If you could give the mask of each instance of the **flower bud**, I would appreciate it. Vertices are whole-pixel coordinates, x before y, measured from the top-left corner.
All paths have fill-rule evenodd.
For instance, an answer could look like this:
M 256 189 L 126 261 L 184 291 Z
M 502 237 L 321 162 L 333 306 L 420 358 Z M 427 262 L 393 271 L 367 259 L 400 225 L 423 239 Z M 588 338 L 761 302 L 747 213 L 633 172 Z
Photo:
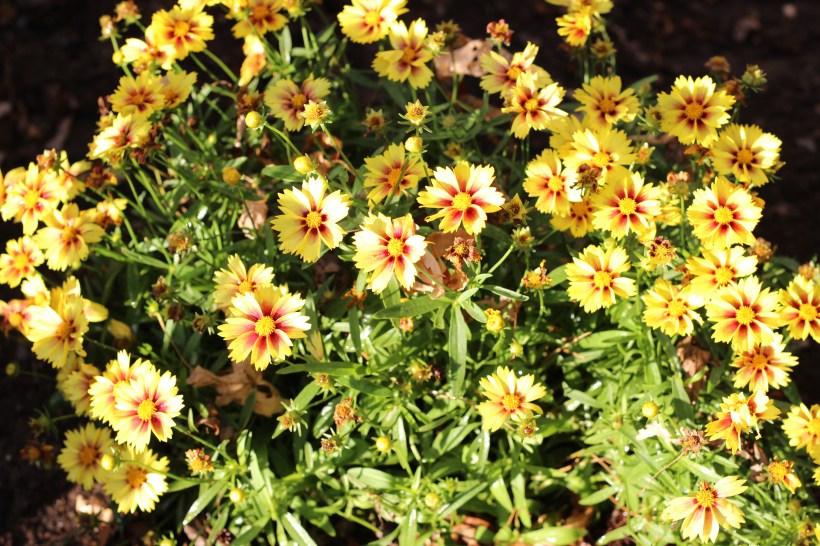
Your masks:
M 406 139 L 404 146 L 406 150 L 411 153 L 418 153 L 422 152 L 423 140 L 420 136 L 411 136 Z
M 423 500 L 424 504 L 431 510 L 437 508 L 440 503 L 440 499 L 439 495 L 434 492 L 431 492 L 426 494 Z
M 642 415 L 648 419 L 652 419 L 658 415 L 659 409 L 658 405 L 652 401 L 648 401 L 643 404 L 641 411 Z
M 293 160 L 293 166 L 295 170 L 302 174 L 308 174 L 314 170 L 314 166 L 311 158 L 306 155 L 302 155 L 297 157 Z
M 230 501 L 236 504 L 241 503 L 244 498 L 244 494 L 242 490 L 238 488 L 233 488 L 229 493 L 229 497 Z
M 389 452 L 392 446 L 392 442 L 390 438 L 384 435 L 381 435 L 376 439 L 375 444 L 377 451 L 381 453 L 385 453 Z
M 259 127 L 263 124 L 263 120 L 261 115 L 255 111 L 251 111 L 246 114 L 245 119 L 245 123 L 247 127 L 251 129 L 255 129 Z
M 237 169 L 233 167 L 226 167 L 222 169 L 222 179 L 227 185 L 232 186 L 236 185 L 241 179 L 241 175 Z

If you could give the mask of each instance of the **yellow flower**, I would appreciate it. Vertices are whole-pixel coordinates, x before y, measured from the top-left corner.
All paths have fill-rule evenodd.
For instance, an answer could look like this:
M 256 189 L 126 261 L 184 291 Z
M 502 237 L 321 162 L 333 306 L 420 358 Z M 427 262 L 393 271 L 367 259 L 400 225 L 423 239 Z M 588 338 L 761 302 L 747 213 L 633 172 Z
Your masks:
M 279 119 L 283 120 L 287 131 L 299 131 L 305 123 L 305 118 L 300 115 L 304 110 L 305 105 L 311 101 L 318 103 L 330 93 L 330 82 L 325 78 L 315 78 L 311 75 L 298 85 L 289 79 L 280 79 L 266 89 L 264 96 L 264 102 L 271 109 L 271 113 Z
M 573 237 L 579 238 L 583 237 L 592 229 L 593 209 L 588 199 L 584 199 L 578 202 L 570 202 L 570 210 L 565 216 L 555 215 L 550 221 L 551 225 L 555 228 L 561 231 L 565 231 L 569 230 Z
M 754 391 L 748 399 L 744 393 L 736 393 L 724 398 L 720 406 L 721 410 L 716 415 L 717 419 L 707 424 L 706 433 L 711 440 L 723 439 L 733 455 L 737 452 L 740 446 L 740 438 L 741 434 L 751 429 L 759 430 L 760 421 L 774 419 L 780 414 L 780 410 L 774 406 L 766 395 L 759 391 Z
M 410 214 L 394 219 L 380 214 L 367 216 L 359 231 L 353 237 L 356 252 L 353 258 L 358 269 L 372 273 L 369 279 L 369 284 L 374 293 L 380 293 L 386 288 L 390 280 L 394 275 L 402 287 L 407 289 L 413 284 L 416 274 L 415 264 L 424 254 L 427 244 L 422 236 L 415 233 L 417 228 Z
M 61 210 L 50 213 L 44 220 L 45 226 L 36 233 L 33 239 L 34 243 L 45 252 L 48 267 L 53 270 L 63 271 L 68 268 L 77 268 L 89 255 L 89 245 L 100 241 L 104 235 L 104 230 L 94 222 L 93 211 L 80 211 L 75 203 L 63 205 Z
M 772 485 L 782 484 L 791 494 L 795 493 L 796 489 L 800 487 L 802 483 L 793 471 L 794 462 L 788 460 L 780 461 L 775 457 L 773 461 L 766 468 L 769 480 Z
M 538 87 L 541 83 L 536 72 L 523 72 L 517 79 L 515 84 L 508 92 L 502 112 L 515 114 L 511 129 L 515 137 L 522 139 L 528 135 L 531 130 L 544 130 L 553 118 L 561 116 L 566 116 L 566 112 L 556 107 L 562 101 L 565 90 L 554 82 L 547 84 L 543 87 Z
M 542 68 L 535 65 L 534 61 L 539 49 L 536 45 L 528 42 L 523 52 L 515 52 L 510 60 L 494 51 L 482 54 L 480 58 L 481 69 L 487 73 L 481 79 L 481 88 L 490 93 L 497 93 L 504 97 L 515 86 L 519 76 L 523 73 L 535 73 L 539 82 L 545 85 L 553 82 L 550 75 Z
M 571 11 L 560 17 L 556 18 L 559 36 L 563 36 L 565 40 L 570 46 L 577 47 L 583 46 L 586 42 L 592 30 L 592 12 L 589 7 L 585 6 L 577 10 Z
M 152 125 L 150 121 L 144 116 L 138 115 L 126 115 L 118 114 L 112 121 L 111 125 L 104 128 L 97 134 L 90 146 L 89 157 L 93 159 L 103 159 L 113 165 L 118 165 L 122 160 L 127 149 L 140 147 L 148 138 Z
M 671 521 L 684 520 L 681 526 L 681 534 L 684 539 L 693 539 L 698 536 L 703 542 L 714 542 L 717 538 L 721 526 L 729 528 L 739 528 L 745 521 L 742 510 L 727 498 L 743 493 L 749 487 L 744 485 L 745 480 L 736 476 L 729 476 L 721 479 L 713 485 L 703 481 L 697 491 L 687 496 L 673 499 L 661 515 L 662 519 Z
M 774 334 L 773 329 L 779 325 L 778 316 L 775 310 L 777 303 L 777 295 L 763 288 L 756 277 L 751 276 L 738 281 L 736 286 L 728 286 L 720 290 L 707 305 L 707 316 L 713 323 L 713 337 L 715 341 L 731 343 L 733 349 L 738 352 L 750 350 L 755 344 L 765 345 L 771 343 Z
M 111 96 L 111 107 L 113 111 L 124 115 L 132 114 L 149 115 L 155 111 L 163 109 L 165 104 L 165 98 L 163 88 L 159 78 L 148 71 L 144 71 L 135 78 L 127 75 L 121 77 L 117 88 Z
M 82 346 L 84 333 L 88 331 L 88 321 L 84 312 L 84 303 L 81 297 L 64 297 L 57 300 L 53 306 L 30 306 L 27 310 L 29 315 L 28 328 L 24 335 L 33 343 L 32 350 L 39 359 L 49 362 L 56 368 L 64 366 L 69 360 L 79 356 L 86 356 Z
M 109 361 L 103 374 L 96 377 L 89 387 L 90 404 L 89 415 L 93 418 L 109 423 L 115 408 L 115 390 L 122 385 L 126 385 L 138 377 L 154 370 L 153 366 L 150 361 L 145 361 L 138 359 L 131 363 L 129 354 L 122 350 L 117 353 L 116 358 Z
M 659 198 L 659 189 L 650 184 L 645 184 L 640 173 L 627 173 L 610 176 L 610 180 L 605 187 L 592 197 L 592 204 L 595 210 L 593 217 L 593 226 L 598 229 L 610 231 L 613 237 L 617 239 L 625 237 L 628 233 L 634 233 L 640 237 L 645 234 L 654 226 L 653 221 L 654 217 L 660 213 Z
M 622 91 L 622 85 L 620 76 L 605 77 L 601 76 L 594 76 L 589 83 L 584 83 L 582 89 L 574 92 L 574 98 L 582 104 L 576 109 L 584 112 L 586 117 L 594 129 L 602 129 L 610 127 L 619 121 L 630 122 L 636 117 L 639 108 L 639 104 L 633 89 L 629 88 Z
M 264 42 L 256 36 L 251 34 L 244 38 L 243 47 L 243 52 L 245 57 L 240 68 L 240 76 L 237 84 L 242 87 L 248 85 L 254 77 L 258 76 L 263 71 L 267 65 L 267 61 Z
M 85 426 L 67 431 L 65 435 L 64 446 L 57 459 L 58 464 L 67 474 L 67 479 L 71 482 L 81 485 L 85 490 L 90 490 L 93 486 L 95 481 L 101 481 L 105 471 L 101 468 L 100 463 L 102 456 L 110 451 L 114 446 L 109 430 L 105 428 L 98 428 L 88 422 Z
M 413 102 L 407 103 L 405 107 L 405 114 L 400 115 L 400 117 L 408 121 L 412 126 L 420 127 L 423 123 L 428 113 L 429 107 L 421 104 L 421 103 L 418 99 Z
M 495 179 L 493 166 L 473 165 L 466 162 L 458 162 L 454 168 L 440 167 L 434 171 L 432 184 L 418 194 L 417 201 L 423 207 L 443 210 L 426 218 L 427 222 L 441 218 L 439 228 L 445 232 L 453 232 L 463 225 L 468 234 L 478 234 L 485 228 L 487 213 L 499 211 L 505 197 L 491 185 Z
M 4 220 L 13 220 L 21 223 L 24 235 L 31 235 L 36 230 L 38 222 L 47 216 L 58 204 L 66 199 L 66 188 L 54 177 L 47 172 L 40 169 L 32 162 L 25 172 L 25 177 L 19 170 L 13 178 L 10 171 L 6 177 L 6 182 L 14 182 L 8 188 L 5 200 L 0 211 Z
M 110 424 L 117 433 L 116 440 L 120 443 L 126 443 L 136 452 L 142 452 L 147 446 L 153 434 L 162 443 L 171 438 L 174 418 L 179 416 L 183 407 L 183 399 L 176 386 L 176 377 L 169 372 L 161 374 L 152 368 L 134 376 L 128 381 L 116 386 L 114 390 L 114 409 L 110 416 Z
M 232 27 L 232 32 L 236 38 L 243 38 L 250 35 L 256 35 L 260 36 L 272 31 L 273 33 L 280 30 L 287 24 L 288 18 L 280 12 L 284 9 L 284 0 L 247 0 L 247 11 L 240 16 L 240 20 Z
M 267 267 L 262 264 L 254 264 L 247 270 L 239 255 L 235 254 L 228 258 L 228 269 L 221 269 L 214 273 L 213 280 L 215 284 L 214 295 L 214 302 L 217 308 L 224 311 L 228 309 L 234 296 L 248 292 L 252 292 L 263 286 L 270 286 L 274 277 L 273 267 Z
M 820 342 L 820 286 L 812 280 L 808 280 L 799 274 L 790 283 L 787 288 L 779 290 L 779 299 L 782 306 L 780 313 L 780 324 L 788 327 L 789 333 L 793 338 L 802 340 L 811 336 L 815 341 Z
M 183 70 L 178 72 L 172 71 L 166 72 L 164 76 L 159 80 L 161 85 L 164 98 L 164 109 L 171 109 L 185 102 L 193 89 L 197 79 L 197 75 L 195 72 L 189 73 Z
M 504 320 L 500 312 L 496 309 L 488 309 L 484 311 L 487 319 L 485 326 L 489 332 L 497 334 L 503 330 L 504 326 Z
M 331 113 L 326 101 L 314 102 L 313 100 L 309 100 L 302 112 L 299 113 L 299 117 L 315 131 L 318 127 L 324 123 Z
M 743 246 L 734 246 L 729 248 L 712 250 L 701 247 L 701 256 L 691 256 L 687 259 L 686 266 L 687 271 L 695 277 L 691 280 L 693 290 L 708 301 L 721 289 L 730 286 L 736 286 L 737 279 L 754 273 L 757 266 L 757 258 L 753 256 L 745 256 Z
M 319 259 L 323 243 L 330 249 L 336 248 L 346 232 L 337 224 L 348 216 L 350 199 L 339 190 L 326 195 L 327 185 L 323 179 L 317 176 L 304 181 L 301 189 L 287 189 L 278 195 L 278 206 L 282 214 L 276 216 L 272 222 L 273 231 L 277 231 L 281 249 L 287 254 L 296 254 L 306 262 L 313 262 Z
M 169 469 L 169 460 L 165 457 L 159 458 L 150 449 L 137 453 L 130 449 L 124 449 L 121 454 L 123 460 L 115 470 L 103 474 L 102 480 L 105 491 L 118 506 L 118 511 L 122 513 L 133 513 L 138 509 L 144 512 L 149 512 L 153 510 L 159 498 L 168 488 L 165 476 Z
M 389 30 L 389 38 L 392 49 L 376 53 L 372 66 L 379 76 L 385 77 L 391 81 L 402 82 L 408 81 L 413 88 L 418 89 L 427 87 L 433 76 L 432 70 L 425 64 L 433 58 L 432 53 L 424 48 L 424 43 L 428 31 L 426 23 L 421 19 L 417 19 L 411 23 L 409 29 L 402 20 L 391 24 Z
M 719 175 L 712 187 L 695 190 L 693 202 L 687 211 L 687 216 L 693 227 L 693 234 L 709 248 L 728 248 L 736 244 L 750 245 L 756 242 L 752 232 L 762 215 L 762 209 L 755 203 L 747 190 L 736 186 L 723 177 Z
M 158 10 L 153 14 L 151 23 L 146 32 L 146 37 L 151 29 L 157 47 L 161 49 L 166 48 L 173 52 L 172 56 L 176 59 L 184 59 L 190 53 L 203 51 L 206 47 L 205 42 L 214 38 L 212 27 L 213 23 L 213 17 L 204 12 L 199 8 L 183 9 L 179 6 L 175 6 L 170 10 Z
M 670 92 L 658 94 L 658 103 L 661 113 L 661 130 L 677 137 L 683 145 L 696 143 L 706 147 L 711 146 L 717 138 L 717 130 L 729 121 L 730 116 L 729 111 L 735 103 L 735 98 L 722 90 L 715 91 L 716 85 L 708 75 L 693 80 L 691 77 L 678 76 Z
M 380 203 L 389 195 L 396 195 L 403 194 L 408 190 L 417 186 L 419 178 L 424 175 L 423 163 L 416 157 L 406 157 L 404 147 L 399 144 L 390 144 L 383 153 L 375 157 L 365 159 L 366 172 L 364 183 L 364 188 L 371 188 L 366 198 L 375 203 Z
M 392 24 L 396 21 L 398 16 L 407 12 L 406 6 L 406 0 L 352 0 L 351 4 L 344 7 L 337 17 L 340 24 L 342 33 L 356 43 L 371 43 L 386 37 Z
M 601 179 L 602 184 L 606 183 L 610 175 L 627 175 L 627 166 L 634 162 L 635 158 L 630 140 L 626 133 L 620 130 L 612 129 L 591 130 L 586 129 L 573 133 L 571 141 L 561 147 L 559 152 L 566 168 L 578 171 L 584 165 L 598 168 L 602 170 Z
M 169 45 L 159 46 L 156 38 L 157 28 L 150 25 L 145 31 L 144 41 L 137 38 L 126 38 L 125 42 L 119 50 L 122 56 L 122 60 L 126 63 L 132 64 L 136 71 L 142 71 L 149 70 L 154 63 L 161 68 L 165 70 L 170 70 L 174 61 L 175 50 L 173 46 Z
M 63 381 L 58 381 L 58 386 L 66 399 L 73 405 L 77 415 L 84 415 L 88 414 L 90 407 L 90 396 L 88 391 L 96 376 L 100 375 L 100 370 L 95 366 L 78 360 L 77 365 L 77 369 L 69 372 Z M 58 376 L 67 370 L 67 367 L 63 367 L 58 373 Z
M 789 445 L 799 448 L 806 448 L 807 452 L 815 459 L 820 457 L 820 405 L 815 404 L 809 408 L 803 403 L 798 406 L 793 406 L 788 415 L 783 422 L 783 431 L 789 439 Z
M 310 329 L 309 319 L 300 312 L 305 303 L 299 294 L 291 294 L 270 286 L 264 286 L 255 291 L 237 295 L 233 298 L 226 323 L 219 326 L 219 335 L 229 343 L 230 357 L 234 362 L 241 362 L 250 356 L 250 364 L 260 371 L 264 370 L 274 361 L 279 361 L 292 354 L 293 340 L 306 337 L 305 332 Z
M 36 274 L 36 268 L 43 263 L 44 257 L 31 238 L 24 236 L 15 240 L 10 240 L 6 242 L 6 252 L 0 256 L 0 283 L 6 284 L 12 288 L 18 286 L 23 280 L 31 277 Z
M 755 391 L 767 392 L 770 388 L 777 389 L 781 388 L 790 382 L 789 375 L 793 366 L 797 365 L 798 361 L 796 357 L 785 351 L 785 344 L 781 335 L 776 332 L 772 338 L 771 342 L 765 345 L 755 344 L 752 348 L 737 355 L 731 363 L 732 367 L 738 368 L 734 377 L 734 388 L 742 388 L 747 385 L 750 390 Z
M 682 288 L 672 285 L 669 281 L 662 279 L 657 279 L 652 290 L 648 290 L 641 298 L 646 306 L 643 316 L 644 323 L 653 328 L 659 329 L 669 336 L 680 335 L 684 336 L 690 334 L 694 329 L 694 322 L 702 323 L 702 318 L 694 310 L 703 305 L 703 299 L 693 292 L 690 284 Z
M 767 171 L 778 163 L 781 140 L 769 133 L 764 133 L 758 126 L 730 124 L 722 130 L 717 141 L 712 148 L 711 153 L 713 166 L 718 173 L 725 175 L 734 175 L 737 181 L 755 186 L 759 186 L 768 182 Z
M 517 376 L 513 370 L 505 366 L 499 366 L 495 372 L 480 379 L 479 384 L 482 390 L 480 394 L 489 399 L 478 405 L 478 410 L 483 420 L 483 426 L 484 430 L 497 431 L 510 419 L 520 420 L 531 416 L 533 412 L 542 414 L 543 410 L 533 402 L 546 396 L 546 389 L 540 384 L 535 382 L 534 376 L 529 374 Z
M 616 246 L 607 246 L 605 249 L 594 245 L 588 245 L 578 257 L 573 258 L 573 263 L 567 264 L 565 269 L 569 283 L 568 294 L 570 299 L 580 303 L 586 312 L 592 312 L 602 308 L 609 307 L 615 303 L 616 296 L 627 297 L 634 295 L 636 290 L 635 281 L 622 276 L 623 273 L 629 270 L 630 266 L 625 250 Z
M 556 151 L 551 149 L 545 149 L 535 158 L 527 164 L 525 172 L 526 177 L 523 184 L 523 188 L 529 196 L 537 198 L 535 208 L 540 212 L 565 216 L 569 214 L 572 202 L 578 202 L 582 200 L 581 191 L 576 186 L 576 176 L 574 171 L 563 168 L 559 157 Z

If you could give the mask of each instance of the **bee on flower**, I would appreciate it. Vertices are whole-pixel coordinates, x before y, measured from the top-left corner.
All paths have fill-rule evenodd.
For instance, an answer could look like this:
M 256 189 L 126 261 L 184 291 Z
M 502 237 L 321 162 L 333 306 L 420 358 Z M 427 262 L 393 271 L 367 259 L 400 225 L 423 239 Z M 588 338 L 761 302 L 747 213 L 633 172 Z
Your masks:
M 379 213 L 367 217 L 359 230 L 353 237 L 356 252 L 353 259 L 358 269 L 372 273 L 369 279 L 369 285 L 374 293 L 381 293 L 387 286 L 394 275 L 400 286 L 407 289 L 413 284 L 417 271 L 414 264 L 419 261 L 424 254 L 427 244 L 422 236 L 415 233 L 417 228 L 410 214 L 394 219 Z
M 570 299 L 580 303 L 586 312 L 593 312 L 601 308 L 609 307 L 615 303 L 616 297 L 632 297 L 636 291 L 635 280 L 621 276 L 631 268 L 624 248 L 612 245 L 604 247 L 591 245 L 586 247 L 578 257 L 573 258 L 573 263 L 567 264 L 565 270 L 570 283 L 568 293 Z
M 661 126 L 662 130 L 678 138 L 682 144 L 698 144 L 708 148 L 718 139 L 717 130 L 730 120 L 730 111 L 735 102 L 734 97 L 728 94 L 722 89 L 716 91 L 716 85 L 708 75 L 695 79 L 681 75 L 676 79 L 670 93 L 658 93 L 658 104 L 661 115 Z
M 403 21 L 398 21 L 391 24 L 389 30 L 389 39 L 392 49 L 378 52 L 372 64 L 373 69 L 381 76 L 396 82 L 408 82 L 415 89 L 423 89 L 429 84 L 433 77 L 433 71 L 426 65 L 433 58 L 433 54 L 428 50 L 424 46 L 428 31 L 426 23 L 421 19 L 415 19 L 408 28 Z
M 283 121 L 287 131 L 298 131 L 304 126 L 305 118 L 299 114 L 304 113 L 304 108 L 309 102 L 320 103 L 330 92 L 330 81 L 323 77 L 315 78 L 311 75 L 298 86 L 292 79 L 280 79 L 268 87 L 264 94 L 264 102 L 270 109 L 272 115 Z
M 102 480 L 105 491 L 117 505 L 119 513 L 134 513 L 138 509 L 144 512 L 149 512 L 153 510 L 161 495 L 167 491 L 166 473 L 169 469 L 169 460 L 165 457 L 159 458 L 150 448 L 138 453 L 126 447 L 120 454 L 122 460 L 118 466 L 111 471 L 103 474 Z
M 105 471 L 100 464 L 103 456 L 111 451 L 115 447 L 110 432 L 107 428 L 98 428 L 89 422 L 85 426 L 67 431 L 65 435 L 64 446 L 57 458 L 57 462 L 66 473 L 68 481 L 81 485 L 86 491 L 91 490 L 95 482 L 102 482 Z
M 693 539 L 697 537 L 706 542 L 716 542 L 721 526 L 729 528 L 739 528 L 745 520 L 742 510 L 728 498 L 745 492 L 749 488 L 745 484 L 745 480 L 736 476 L 729 476 L 718 480 L 714 485 L 703 481 L 696 491 L 689 495 L 672 499 L 660 517 L 668 521 L 684 520 L 681 526 L 681 534 L 684 539 Z
M 354 42 L 363 44 L 375 42 L 387 36 L 391 26 L 399 16 L 407 12 L 406 5 L 406 0 L 352 0 L 351 4 L 345 6 L 337 17 L 343 34 L 348 37 Z
M 625 176 L 629 174 L 627 168 L 635 159 L 631 142 L 626 133 L 620 130 L 607 128 L 598 130 L 584 129 L 573 133 L 571 140 L 559 149 L 559 153 L 564 163 L 565 168 L 577 171 L 580 180 L 582 167 L 601 169 L 599 184 L 604 185 L 611 176 Z
M 567 115 L 566 112 L 557 107 L 563 99 L 565 91 L 556 82 L 545 83 L 542 88 L 537 72 L 522 72 L 518 77 L 514 86 L 509 89 L 505 98 L 505 105 L 502 109 L 502 113 L 510 113 L 514 114 L 511 130 L 516 138 L 522 139 L 528 135 L 531 130 L 545 130 L 553 118 Z
M 480 379 L 479 384 L 482 390 L 480 394 L 488 399 L 477 406 L 483 421 L 483 428 L 492 432 L 499 430 L 510 420 L 518 421 L 531 417 L 533 413 L 543 414 L 543 409 L 533 402 L 546 396 L 547 390 L 539 383 L 535 382 L 535 377 L 530 374 L 517 376 L 515 371 L 505 366 L 499 366 L 495 372 Z

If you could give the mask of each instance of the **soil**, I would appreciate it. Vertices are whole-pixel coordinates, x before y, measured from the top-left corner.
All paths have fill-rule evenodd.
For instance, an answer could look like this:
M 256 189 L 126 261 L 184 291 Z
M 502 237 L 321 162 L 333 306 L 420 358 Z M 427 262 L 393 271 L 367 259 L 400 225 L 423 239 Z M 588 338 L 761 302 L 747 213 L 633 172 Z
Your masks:
M 652 0 L 616 0 L 609 27 L 618 51 L 618 71 L 627 83 L 649 74 L 659 74 L 658 89 L 666 89 L 678 74 L 704 74 L 703 63 L 713 55 L 725 55 L 738 75 L 749 64 L 759 64 L 768 75 L 769 85 L 767 93 L 749 98 L 742 122 L 757 124 L 783 139 L 782 158 L 786 163 L 777 183 L 765 186 L 760 193 L 767 203 L 765 217 L 755 232 L 778 246 L 779 253 L 806 262 L 820 249 L 816 215 L 820 207 L 820 171 L 814 162 L 820 138 L 820 58 L 814 49 L 820 38 L 820 3 L 810 0 L 789 2 L 765 0 L 690 0 L 683 2 Z M 98 15 L 113 10 L 114 0 L 0 0 L 0 167 L 5 170 L 26 164 L 46 148 L 64 148 L 74 160 L 86 153 L 97 120 L 97 98 L 113 91 L 118 77 L 110 59 L 110 46 L 99 42 Z M 0 544 L 76 543 L 80 539 L 64 533 L 79 526 L 70 508 L 76 495 L 57 471 L 38 468 L 20 459 L 19 452 L 32 437 L 27 423 L 35 409 L 48 405 L 52 384 L 23 376 L 0 379 L 0 531 Z M 579 78 L 561 50 L 553 21 L 563 10 L 539 0 L 523 0 L 515 3 L 467 0 L 413 0 L 409 16 L 424 16 L 430 24 L 453 18 L 468 36 L 482 37 L 487 22 L 505 17 L 515 32 L 511 50 L 521 50 L 528 40 L 540 44 L 539 64 L 547 68 L 558 82 L 577 82 Z M 817 344 L 808 345 L 798 353 L 803 364 L 796 369 L 794 378 L 808 401 L 820 399 Z M 10 342 L 0 336 L 0 364 L 25 357 Z M 16 236 L 13 227 L 0 223 L 0 239 Z M 168 2 L 138 2 L 147 13 Z M 329 11 L 336 12 L 342 4 L 339 0 L 325 2 Z M 0 299 L 10 297 L 0 288 Z

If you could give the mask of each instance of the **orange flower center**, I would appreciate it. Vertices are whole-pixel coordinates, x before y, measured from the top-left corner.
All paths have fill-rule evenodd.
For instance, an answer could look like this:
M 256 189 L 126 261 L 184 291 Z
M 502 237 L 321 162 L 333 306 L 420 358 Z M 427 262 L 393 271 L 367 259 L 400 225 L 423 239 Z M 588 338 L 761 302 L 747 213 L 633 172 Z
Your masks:
M 457 210 L 462 212 L 468 209 L 472 204 L 472 197 L 470 193 L 462 192 L 455 196 L 452 203 L 452 207 Z
M 637 204 L 635 200 L 627 197 L 620 200 L 618 206 L 620 213 L 626 216 L 632 215 L 636 213 L 637 208 Z
M 523 71 L 519 66 L 512 66 L 508 69 L 507 74 L 509 80 L 515 82 Z
M 674 299 L 669 302 L 667 308 L 668 314 L 672 317 L 677 319 L 682 316 L 686 313 L 686 303 L 678 299 Z
M 734 215 L 733 211 L 729 208 L 725 206 L 719 206 L 715 211 L 714 218 L 717 223 L 721 225 L 727 225 L 734 221 Z
M 616 107 L 616 104 L 611 97 L 605 97 L 599 101 L 599 107 L 600 111 L 604 114 L 610 114 L 614 112 Z
M 381 24 L 382 20 L 383 20 L 381 16 L 379 11 L 375 10 L 367 12 L 364 17 L 364 21 L 367 26 L 371 27 L 375 27 Z
M 735 276 L 734 270 L 731 267 L 722 266 L 717 268 L 715 272 L 715 280 L 719 286 L 725 286 L 733 280 Z
M 551 177 L 547 182 L 547 186 L 551 191 L 556 192 L 561 192 L 564 188 L 564 181 L 562 177 L 557 175 Z
M 694 497 L 695 501 L 700 507 L 705 508 L 710 508 L 714 506 L 717 497 L 714 492 L 709 485 L 703 484 L 700 490 L 696 493 Z
M 190 30 L 190 26 L 188 22 L 182 21 L 178 21 L 174 23 L 173 32 L 173 37 L 178 38 L 184 37 L 188 34 Z
M 540 103 L 537 98 L 534 97 L 527 100 L 523 105 L 526 112 L 534 112 L 539 110 Z
M 820 419 L 814 418 L 808 422 L 807 426 L 807 430 L 810 436 L 815 437 L 820 437 Z
M 149 399 L 144 399 L 139 405 L 137 410 L 137 414 L 139 418 L 143 421 L 150 421 L 157 412 L 157 407 L 153 400 Z
M 691 121 L 698 121 L 703 117 L 704 109 L 700 103 L 693 102 L 686 105 L 683 112 L 686 118 Z
M 523 402 L 521 396 L 516 393 L 509 393 L 505 394 L 501 400 L 501 404 L 504 409 L 509 412 L 512 413 L 518 410 L 521 406 Z
M 764 370 L 768 367 L 769 363 L 768 357 L 764 354 L 760 353 L 756 353 L 751 361 L 751 366 L 756 369 L 760 371 Z
M 247 279 L 239 283 L 238 287 L 237 288 L 237 293 L 242 294 L 243 294 L 252 290 L 253 286 L 253 282 Z
M 593 278 L 593 282 L 596 288 L 603 289 L 611 287 L 613 281 L 612 277 L 610 273 L 606 271 L 595 271 Z
M 416 49 L 407 47 L 409 48 L 404 48 L 402 57 L 401 61 L 405 63 L 411 63 L 415 59 L 416 55 Z
M 311 211 L 306 215 L 305 220 L 306 225 L 310 229 L 315 229 L 319 228 L 322 224 L 322 214 L 316 211 Z
M 592 164 L 597 167 L 602 169 L 607 167 L 612 161 L 612 156 L 608 152 L 600 151 L 596 152 L 592 158 Z
M 269 316 L 264 316 L 257 320 L 254 327 L 255 332 L 260 336 L 268 336 L 272 334 L 276 329 L 276 324 L 273 318 Z
M 130 466 L 126 472 L 126 480 L 130 486 L 134 489 L 139 489 L 147 480 L 147 473 L 144 469 L 134 466 Z
M 776 484 L 782 482 L 790 470 L 790 466 L 787 462 L 783 461 L 775 461 L 768 465 L 767 470 L 769 474 L 771 483 Z
M 90 445 L 86 445 L 80 450 L 78 454 L 78 458 L 80 462 L 83 466 L 88 467 L 92 466 L 96 463 L 99 453 L 98 449 L 94 446 Z
M 55 337 L 60 341 L 65 342 L 69 340 L 74 331 L 74 329 L 71 323 L 64 320 L 60 324 L 57 328 L 55 333 Z
M 798 313 L 799 318 L 805 321 L 812 321 L 816 319 L 818 315 L 818 311 L 816 307 L 809 303 L 804 303 L 800 305 Z
M 742 149 L 737 152 L 736 160 L 738 164 L 743 165 L 750 165 L 754 160 L 754 155 L 752 151 L 748 149 Z
M 737 310 L 735 318 L 738 323 L 742 325 L 747 326 L 752 323 L 755 319 L 756 315 L 755 311 L 749 306 L 743 305 Z
M 33 190 L 29 190 L 25 193 L 23 201 L 24 203 L 24 208 L 28 209 L 32 209 L 37 204 L 41 197 L 40 191 Z
M 402 255 L 404 251 L 405 247 L 405 241 L 399 238 L 391 238 L 388 243 L 387 248 L 388 254 L 394 258 Z
M 402 167 L 394 167 L 390 169 L 390 170 L 387 176 L 387 181 L 390 188 L 395 187 L 398 181 L 402 171 Z
M 76 243 L 79 238 L 79 230 L 75 227 L 70 225 L 65 227 L 62 231 L 61 235 L 61 239 L 62 243 L 68 245 Z
M 17 270 L 21 270 L 28 267 L 31 263 L 28 255 L 23 253 L 15 255 L 13 261 L 12 268 Z
M 293 108 L 298 110 L 302 108 L 308 101 L 307 97 L 303 93 L 298 93 L 291 98 L 291 104 Z

